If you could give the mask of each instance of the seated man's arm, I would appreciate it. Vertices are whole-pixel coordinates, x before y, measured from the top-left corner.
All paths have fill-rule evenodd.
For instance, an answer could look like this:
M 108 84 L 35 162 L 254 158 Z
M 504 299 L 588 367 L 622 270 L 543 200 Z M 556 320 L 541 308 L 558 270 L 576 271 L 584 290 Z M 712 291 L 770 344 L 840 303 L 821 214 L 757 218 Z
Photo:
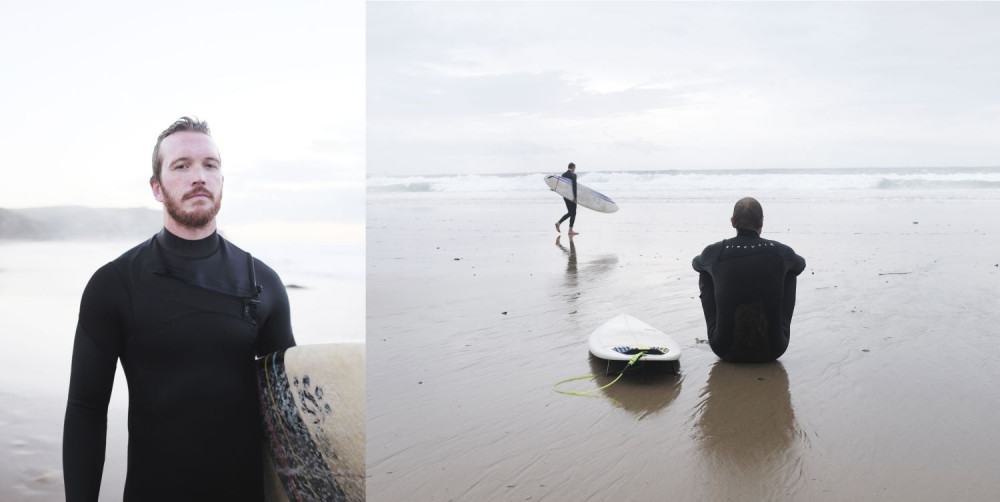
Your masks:
M 805 261 L 803 257 L 796 254 L 789 247 L 789 252 L 790 256 L 786 256 L 786 267 L 787 271 L 784 279 L 782 305 L 782 317 L 783 329 L 786 336 L 790 336 L 790 325 L 795 306 L 796 298 L 797 276 L 803 272 L 805 267 Z
M 789 259 L 791 263 L 789 270 L 793 275 L 798 275 L 803 272 L 806 265 L 806 263 L 803 257 L 798 255 L 791 251 L 791 256 Z
M 709 336 L 713 335 L 716 325 L 717 307 L 715 298 L 714 285 L 714 281 L 710 272 L 712 263 L 718 252 L 713 250 L 713 246 L 709 246 L 704 249 L 702 254 L 693 258 L 692 265 L 694 269 L 699 272 L 699 282 L 700 298 Z
M 708 336 L 711 336 L 715 331 L 717 320 L 717 306 L 715 298 L 714 285 L 712 277 L 707 272 L 701 272 L 699 276 L 699 280 L 700 298 L 706 322 Z
M 91 279 L 83 294 L 74 342 L 68 400 L 63 430 L 63 464 L 66 502 L 97 502 L 99 494 L 105 458 L 108 403 L 110 399 L 122 340 L 121 323 L 118 316 L 118 306 L 127 293 L 124 284 L 109 263 L 97 271 Z

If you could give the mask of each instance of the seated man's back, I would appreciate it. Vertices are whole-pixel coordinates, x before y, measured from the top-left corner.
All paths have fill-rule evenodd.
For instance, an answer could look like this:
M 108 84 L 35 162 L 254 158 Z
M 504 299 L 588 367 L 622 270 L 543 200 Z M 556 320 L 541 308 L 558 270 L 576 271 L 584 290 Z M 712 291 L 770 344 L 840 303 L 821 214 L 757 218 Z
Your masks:
M 738 229 L 738 236 L 708 246 L 693 262 L 694 269 L 700 273 L 701 300 L 706 319 L 710 346 L 719 357 L 726 361 L 755 362 L 773 361 L 784 353 L 789 343 L 791 321 L 795 300 L 796 277 L 804 270 L 805 260 L 786 245 L 758 237 L 763 218 L 759 203 L 752 199 L 742 199 L 734 211 L 733 226 L 741 223 L 741 204 L 750 205 L 751 216 L 760 215 L 750 220 L 758 225 Z

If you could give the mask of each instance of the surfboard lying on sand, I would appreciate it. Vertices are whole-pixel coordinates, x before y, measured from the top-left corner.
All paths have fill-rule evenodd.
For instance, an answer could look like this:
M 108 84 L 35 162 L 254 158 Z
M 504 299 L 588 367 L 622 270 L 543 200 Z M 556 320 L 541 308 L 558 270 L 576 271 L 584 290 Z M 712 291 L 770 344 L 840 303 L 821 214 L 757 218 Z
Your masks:
M 589 350 L 595 357 L 609 361 L 627 362 L 641 350 L 647 353 L 641 360 L 650 363 L 661 363 L 669 370 L 678 372 L 681 348 L 672 338 L 661 331 L 627 314 L 620 314 L 594 330 L 589 337 Z
M 365 501 L 365 344 L 358 342 L 298 346 L 270 354 L 256 361 L 260 408 L 264 426 L 265 488 L 267 502 L 331 501 Z
M 618 210 L 617 204 L 608 197 L 577 182 L 577 203 L 582 206 L 599 212 L 608 213 L 612 213 Z M 545 177 L 545 183 L 554 191 L 565 198 L 571 200 L 573 199 L 572 180 L 556 175 L 549 175 Z

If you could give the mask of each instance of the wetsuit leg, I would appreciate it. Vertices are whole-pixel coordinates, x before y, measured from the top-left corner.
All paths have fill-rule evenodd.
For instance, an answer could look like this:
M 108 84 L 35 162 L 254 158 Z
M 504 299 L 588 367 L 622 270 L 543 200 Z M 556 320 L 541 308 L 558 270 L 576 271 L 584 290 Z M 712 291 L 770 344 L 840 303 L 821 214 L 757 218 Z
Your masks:
M 576 212 L 577 204 L 568 199 L 563 198 L 567 208 L 567 213 L 560 221 L 560 223 L 569 217 L 570 223 L 570 228 L 574 227 Z

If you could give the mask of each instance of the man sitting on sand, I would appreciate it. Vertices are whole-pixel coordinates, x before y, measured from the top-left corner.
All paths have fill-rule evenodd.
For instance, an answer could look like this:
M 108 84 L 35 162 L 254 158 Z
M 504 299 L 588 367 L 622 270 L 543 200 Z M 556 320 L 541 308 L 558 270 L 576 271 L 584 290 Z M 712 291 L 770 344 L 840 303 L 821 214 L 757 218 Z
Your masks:
M 737 236 L 708 246 L 693 261 L 693 268 L 699 272 L 700 296 L 706 320 L 709 344 L 713 350 L 722 360 L 736 362 L 763 362 L 774 361 L 784 353 L 789 343 L 791 322 L 795 301 L 796 277 L 805 269 L 805 260 L 785 244 L 760 238 L 763 221 L 762 207 L 757 200 L 747 197 L 736 202 L 731 220 L 732 225 L 737 231 Z
M 572 161 L 568 165 L 567 171 L 562 174 L 562 177 L 572 180 L 573 200 L 563 198 L 568 212 L 558 220 L 555 224 L 557 232 L 561 232 L 560 227 L 561 223 L 568 218 L 570 222 L 568 235 L 572 236 L 578 234 L 573 229 L 575 221 L 577 205 L 577 178 L 575 172 L 576 165 Z

